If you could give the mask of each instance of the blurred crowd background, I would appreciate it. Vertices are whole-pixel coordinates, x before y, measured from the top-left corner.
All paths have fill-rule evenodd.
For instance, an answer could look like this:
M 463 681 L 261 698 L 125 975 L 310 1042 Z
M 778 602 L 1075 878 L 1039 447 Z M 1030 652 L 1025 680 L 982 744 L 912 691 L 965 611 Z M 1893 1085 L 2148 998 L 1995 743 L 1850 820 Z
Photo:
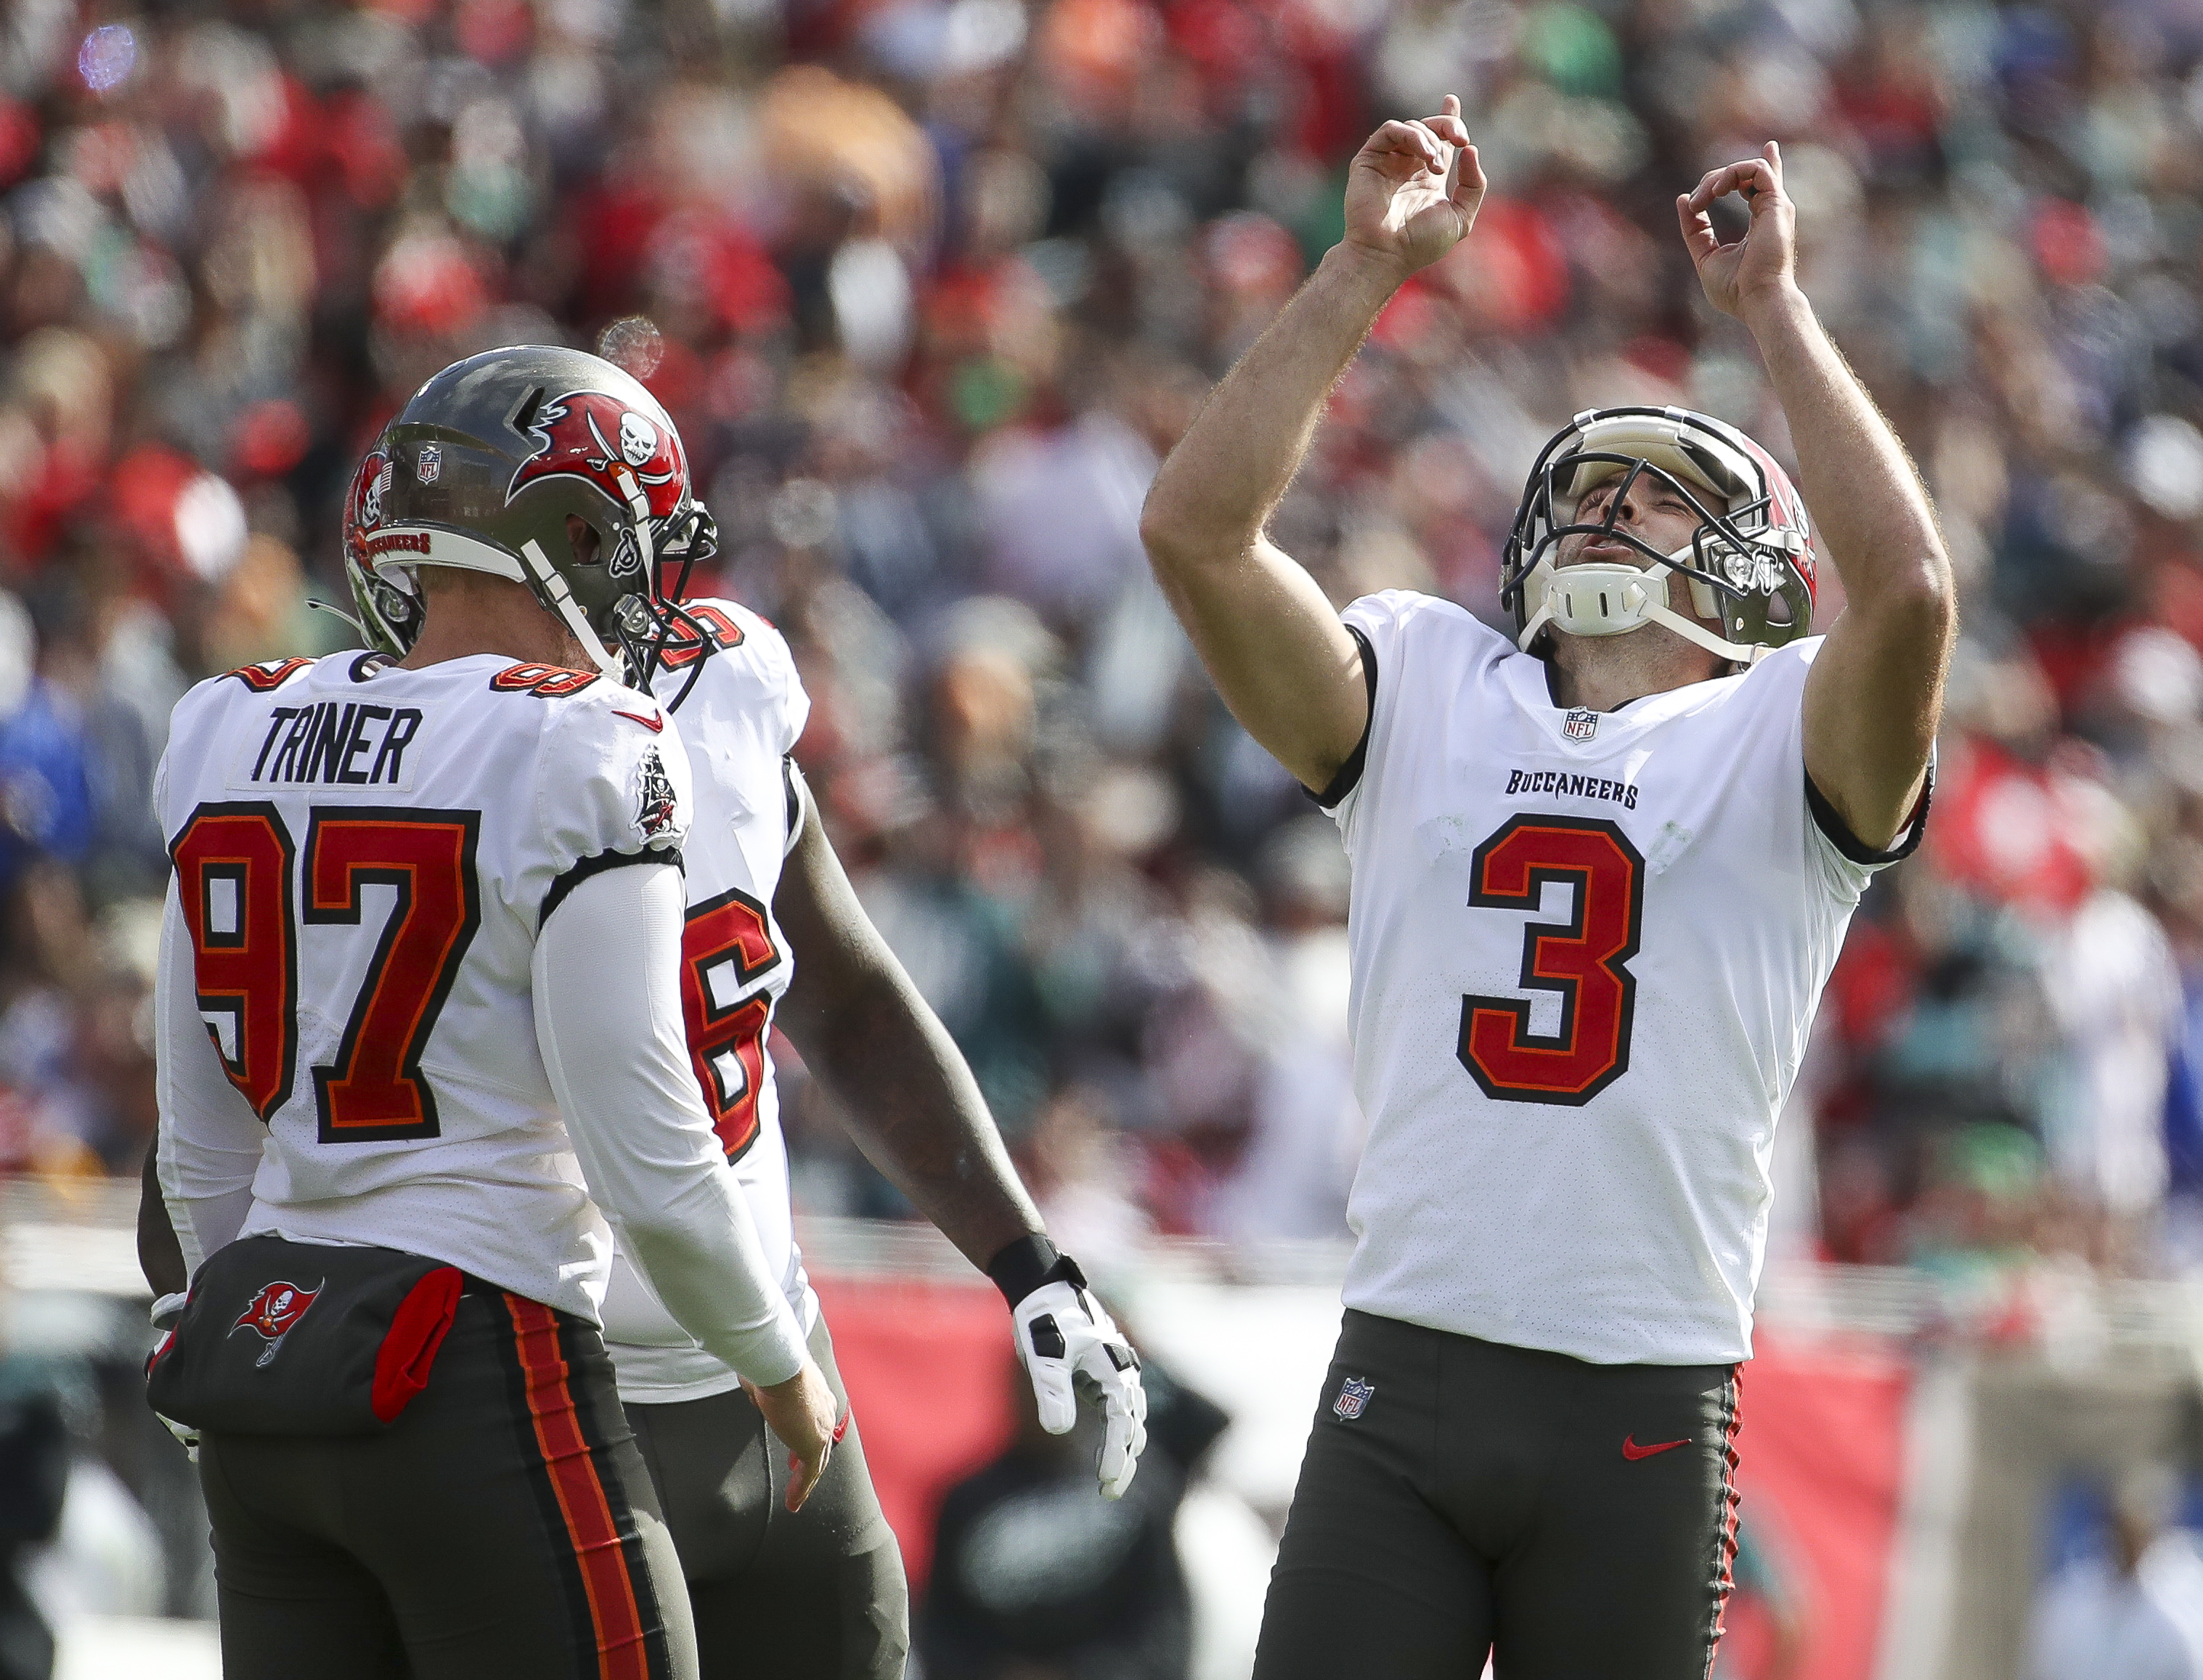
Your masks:
M 153 1125 L 145 1008 L 165 861 L 146 799 L 170 704 L 192 680 L 248 660 L 344 645 L 349 628 L 305 603 L 342 597 L 336 504 L 353 464 L 414 385 L 453 357 L 504 342 L 599 345 L 647 378 L 679 421 L 726 551 L 698 587 L 749 601 L 791 635 L 816 707 L 800 753 L 872 911 L 958 1039 L 1067 1239 L 1098 1256 L 1158 1232 L 1240 1238 L 1337 1236 L 1358 1139 L 1344 1033 L 1345 867 L 1329 824 L 1221 710 L 1149 581 L 1135 531 L 1143 488 L 1196 404 L 1338 233 L 1344 162 L 1373 122 L 1460 92 L 1494 186 L 1473 239 L 1397 300 L 1347 380 L 1276 533 L 1340 603 L 1384 586 L 1432 589 L 1496 620 L 1496 560 L 1535 447 L 1574 410 L 1616 402 L 1687 402 L 1789 447 L 1747 340 L 1701 303 L 1673 229 L 1672 195 L 1710 166 L 1782 139 L 1810 296 L 1923 466 L 1962 572 L 1965 623 L 1927 852 L 1878 887 L 1855 925 L 1789 1131 L 1782 1242 L 1830 1259 L 1936 1266 L 1966 1285 L 2047 1264 L 2154 1275 L 2203 1260 L 2203 4 L 2032 5 L 1320 0 L 496 0 L 114 4 L 17 0 L 0 35 L 0 1160 L 43 1173 L 133 1173 Z M 813 1101 L 792 1104 L 799 1200 L 815 1211 L 899 1211 Z
M 1472 239 L 1396 300 L 1349 376 L 1274 532 L 1340 604 L 1382 587 L 1432 590 L 1497 622 L 1497 561 L 1530 459 L 1574 411 L 1620 402 L 1686 403 L 1744 427 L 1788 459 L 1789 438 L 1745 337 L 1704 308 L 1674 231 L 1673 195 L 1771 136 L 1782 141 L 1810 295 L 1927 475 L 1961 575 L 1964 621 L 1926 849 L 1877 884 L 1852 928 L 1783 1137 L 1781 1256 L 1925 1268 L 1983 1334 L 2023 1336 L 2073 1276 L 2176 1276 L 2203 1264 L 2203 0 L 1988 5 L 1814 0 L 13 0 L 0 25 L 0 1168 L 57 1181 L 136 1174 L 154 1126 L 148 1002 L 167 860 L 147 801 L 172 703 L 193 680 L 247 661 L 344 645 L 337 510 L 353 465 L 413 386 L 452 358 L 506 342 L 599 346 L 647 380 L 679 422 L 725 553 L 695 587 L 757 606 L 791 637 L 815 706 L 798 753 L 870 910 L 967 1053 L 1061 1241 L 1103 1270 L 1156 1235 L 1338 1239 L 1360 1136 L 1344 1041 L 1346 866 L 1332 826 L 1222 710 L 1149 578 L 1135 530 L 1144 486 L 1204 394 L 1339 233 L 1344 162 L 1374 122 L 1461 95 L 1493 187 Z M 812 1214 L 904 1214 L 787 1061 L 797 1201 Z

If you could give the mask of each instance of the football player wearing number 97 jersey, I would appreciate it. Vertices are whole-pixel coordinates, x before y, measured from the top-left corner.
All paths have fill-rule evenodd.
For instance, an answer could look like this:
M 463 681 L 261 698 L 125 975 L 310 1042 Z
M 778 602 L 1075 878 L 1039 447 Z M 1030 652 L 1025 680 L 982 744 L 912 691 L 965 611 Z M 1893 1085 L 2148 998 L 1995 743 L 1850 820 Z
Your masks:
M 695 817 L 688 755 L 647 695 L 617 681 L 655 594 L 653 554 L 702 533 L 664 416 L 639 385 L 594 357 L 503 352 L 450 368 L 417 392 L 360 471 L 346 524 L 356 556 L 405 575 L 369 616 L 407 621 L 403 658 L 372 651 L 251 666 L 198 686 L 178 704 L 154 797 L 174 862 L 157 997 L 160 1128 L 155 1177 L 179 1247 L 158 1288 L 192 1290 L 176 1339 L 201 1353 L 264 1339 L 251 1388 L 190 1394 L 214 1536 L 226 1675 L 460 1679 L 694 1676 L 697 1650 L 675 1549 L 620 1405 L 600 1329 L 614 1235 L 683 1330 L 750 1376 L 765 1415 L 800 1459 L 789 1497 L 802 1500 L 830 1461 L 838 1409 L 698 1095 L 681 1015 L 682 849 Z M 504 429 L 535 417 L 505 399 L 515 367 L 615 393 L 636 426 L 586 413 L 549 470 L 509 469 Z M 328 1278 L 439 1276 L 420 1317 L 373 1333 Z M 284 1268 L 245 1305 L 209 1298 L 271 1253 Z M 374 1371 L 373 1408 L 344 1406 L 352 1353 Z M 283 1344 L 309 1323 L 344 1356 L 310 1361 Z
M 1264 533 L 1338 379 L 1395 289 L 1469 233 L 1485 183 L 1456 99 L 1432 117 L 1380 127 L 1351 164 L 1344 238 L 1215 393 L 1158 475 L 1142 525 L 1157 575 L 1236 716 L 1338 820 L 1350 859 L 1355 1077 L 1370 1133 L 1352 1194 L 1345 1320 L 1280 1547 L 1255 1665 L 1256 1680 L 1367 1672 L 1406 1680 L 1476 1674 L 1489 1656 L 1509 1680 L 1701 1680 L 1710 1670 L 1733 1553 L 1738 1394 L 1768 1218 L 1771 1135 L 1850 916 L 1873 873 L 1917 842 L 1953 618 L 1951 575 L 1926 493 L 1903 450 L 1816 321 L 1793 276 L 1793 219 L 1776 148 L 1710 174 L 1676 203 L 1680 232 L 1710 302 L 1751 331 L 1787 419 L 1819 533 L 1787 474 L 1756 442 L 1716 419 L 1673 407 L 1588 410 L 1552 439 L 1530 475 L 1502 566 L 1509 636 L 1446 601 L 1391 591 L 1338 610 Z M 1818 559 L 1840 569 L 1848 604 L 1825 637 L 1810 634 Z M 1728 194 L 1745 200 L 1750 231 L 1724 244 L 1710 212 Z
M 710 554 L 709 530 L 675 528 L 677 551 L 635 554 L 634 567 L 670 566 L 669 593 L 632 617 L 614 616 L 625 669 L 642 687 L 608 704 L 632 750 L 681 740 L 692 770 L 693 813 L 682 844 L 686 905 L 678 987 L 691 1097 L 700 1101 L 771 1274 L 834 1395 L 842 1424 L 818 1486 L 798 1510 L 751 1368 L 694 1332 L 637 1251 L 619 1244 L 600 1313 L 622 1399 L 683 1565 L 705 1679 L 767 1672 L 799 1680 L 893 1680 L 907 1650 L 907 1596 L 896 1540 L 884 1520 L 792 1228 L 788 1167 L 767 1037 L 778 1023 L 839 1099 L 859 1142 L 911 1198 L 1003 1291 L 1044 1425 L 1060 1433 L 1073 1424 L 1073 1375 L 1089 1379 L 1106 1412 L 1101 1490 L 1116 1498 L 1130 1485 L 1145 1435 L 1137 1359 L 1072 1261 L 1048 1243 L 960 1056 L 857 903 L 790 757 L 810 706 L 785 641 L 768 622 L 736 602 L 680 599 L 688 563 Z M 531 349 L 479 357 L 424 388 L 385 435 L 392 486 L 374 502 L 356 498 L 353 591 L 371 640 L 393 655 L 408 649 L 418 616 L 402 563 L 416 528 L 435 542 L 499 539 L 494 492 L 505 483 L 569 479 L 613 498 L 631 492 L 676 521 L 683 504 L 670 489 L 685 468 L 678 434 L 656 404 L 588 357 Z M 629 557 L 614 538 L 584 519 L 570 541 L 616 572 Z M 429 448 L 447 498 L 433 516 L 408 463 Z M 493 441 L 504 453 L 491 462 L 454 459 L 454 436 Z

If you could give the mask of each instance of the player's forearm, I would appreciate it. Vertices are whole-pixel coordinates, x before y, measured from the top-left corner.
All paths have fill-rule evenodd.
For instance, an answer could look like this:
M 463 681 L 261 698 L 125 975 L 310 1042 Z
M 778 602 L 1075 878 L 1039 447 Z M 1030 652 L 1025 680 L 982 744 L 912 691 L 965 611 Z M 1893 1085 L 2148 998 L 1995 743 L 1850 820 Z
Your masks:
M 141 1197 L 137 1225 L 137 1249 L 143 1276 L 157 1297 L 179 1293 L 188 1288 L 188 1270 L 158 1179 L 158 1139 L 149 1147 L 141 1177 Z
M 759 1383 L 777 1383 L 794 1374 L 804 1359 L 803 1336 L 758 1241 L 749 1208 L 718 1148 L 688 1062 L 677 994 L 683 902 L 678 871 L 660 863 L 604 870 L 582 881 L 540 928 L 532 963 L 532 987 L 542 1061 L 589 1191 L 674 1318 L 716 1356 Z
M 1208 566 L 1231 567 L 1255 539 L 1299 468 L 1332 389 L 1403 276 L 1397 267 L 1343 244 L 1327 254 L 1314 274 L 1218 386 L 1162 467 L 1147 499 L 1141 531 L 1165 584 Z
M 786 1300 L 769 1272 L 746 1198 L 729 1170 L 719 1164 L 691 1176 L 674 1198 L 645 1213 L 633 1209 L 615 1222 L 619 1238 L 676 1322 L 718 1359 L 755 1382 L 771 1386 L 795 1375 L 804 1363 L 804 1338 Z
M 1952 590 L 1951 570 L 1928 493 L 1904 446 L 1821 326 L 1803 293 L 1788 286 L 1754 304 L 1745 315 L 1792 430 L 1804 499 L 1817 528 L 1823 551 L 1840 571 L 1850 610 L 1917 622 L 1924 641 L 1938 641 L 1948 622 Z
M 161 1119 L 148 1168 L 188 1276 L 210 1254 L 235 1238 L 250 1211 L 267 1133 L 226 1076 L 198 1006 L 190 934 L 184 924 L 174 881 L 168 889 L 155 989 L 156 1099 Z
M 946 1030 L 898 966 L 875 973 L 825 1017 L 788 1026 L 812 1070 L 842 1105 L 853 1136 L 867 1157 L 974 1264 L 983 1269 L 1008 1244 L 1042 1229 L 1042 1221 L 1017 1176 L 969 1067 Z
M 866 1155 L 965 1255 L 983 1269 L 1007 1245 L 1042 1229 L 1041 1220 L 1014 1172 L 982 1096 L 960 1051 L 863 909 L 806 794 L 803 823 L 775 895 L 774 912 L 795 955 L 795 974 L 775 1017 L 815 1075 L 841 1103 L 855 1140 Z

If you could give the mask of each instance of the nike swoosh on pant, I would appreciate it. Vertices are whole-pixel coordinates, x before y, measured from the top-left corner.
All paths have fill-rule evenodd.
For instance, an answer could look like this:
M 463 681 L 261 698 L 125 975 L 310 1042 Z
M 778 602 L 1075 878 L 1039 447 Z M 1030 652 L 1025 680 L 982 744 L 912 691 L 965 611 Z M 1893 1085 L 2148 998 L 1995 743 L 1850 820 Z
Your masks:
M 1641 1446 L 1635 1444 L 1633 1435 L 1626 1436 L 1622 1449 L 1624 1458 L 1632 1460 L 1638 1460 L 1690 1444 L 1689 1438 Z

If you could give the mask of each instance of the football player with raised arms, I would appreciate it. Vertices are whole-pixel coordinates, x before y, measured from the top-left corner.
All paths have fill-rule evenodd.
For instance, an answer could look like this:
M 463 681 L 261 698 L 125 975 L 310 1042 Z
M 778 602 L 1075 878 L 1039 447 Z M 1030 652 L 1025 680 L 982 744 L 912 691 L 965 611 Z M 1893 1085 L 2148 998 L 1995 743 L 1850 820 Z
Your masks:
M 1776 147 L 1708 174 L 1676 203 L 1682 237 L 1710 303 L 1750 329 L 1788 421 L 1818 535 L 1783 469 L 1741 432 L 1684 409 L 1624 408 L 1581 413 L 1544 449 L 1528 481 L 1502 565 L 1509 636 L 1442 599 L 1387 591 L 1338 610 L 1266 533 L 1337 381 L 1394 291 L 1468 234 L 1486 185 L 1456 100 L 1436 116 L 1382 126 L 1352 161 L 1343 239 L 1214 392 L 1153 486 L 1142 526 L 1156 574 L 1235 716 L 1338 818 L 1352 864 L 1350 940 L 1356 1088 L 1371 1129 L 1349 1208 L 1355 1236 L 1342 1335 L 1313 1429 L 1267 1605 L 1255 1680 L 1365 1673 L 1405 1680 L 1475 1675 L 1489 1654 L 1504 1680 L 1700 1680 L 1710 1671 L 1733 1553 L 1737 1395 L 1768 1222 L 1771 1135 L 1849 918 L 1870 876 L 1918 840 L 1954 615 L 1952 577 L 1928 497 L 1904 450 L 1820 327 L 1793 277 L 1793 215 Z M 1810 634 L 1818 563 L 1840 572 L 1846 605 L 1824 637 Z M 1710 212 L 1733 193 L 1749 211 L 1748 232 L 1725 243 Z
M 494 351 L 460 364 L 426 386 L 386 434 L 393 487 L 354 519 L 352 590 L 371 644 L 394 653 L 410 645 L 420 616 L 402 539 L 410 530 L 460 531 L 511 547 L 523 534 L 503 509 L 504 486 L 565 477 L 603 503 L 573 520 L 571 578 L 617 592 L 663 565 L 667 585 L 616 622 L 627 664 L 655 693 L 623 707 L 637 729 L 683 739 L 694 774 L 694 815 L 682 843 L 687 908 L 679 990 L 693 1082 L 744 1197 L 766 1261 L 846 1413 L 828 1331 L 793 1236 L 788 1164 L 767 1034 L 779 1024 L 842 1105 L 859 1143 L 1005 1294 L 1044 1425 L 1060 1434 L 1075 1421 L 1074 1376 L 1103 1403 L 1101 1490 L 1113 1499 L 1130 1484 L 1145 1436 L 1137 1359 L 1072 1261 L 1049 1244 L 960 1055 L 858 904 L 791 757 L 810 707 L 785 640 L 758 614 L 730 599 L 682 599 L 689 569 L 715 550 L 710 515 L 688 498 L 686 456 L 672 421 L 645 390 L 597 357 L 536 346 Z M 902 1672 L 908 1644 L 907 1589 L 899 1551 L 868 1477 L 858 1428 L 847 1429 L 808 1503 L 794 1511 L 744 1367 L 691 1331 L 621 1247 L 602 1314 L 623 1398 L 686 1572 L 706 1680 L 765 1671 L 797 1680 L 892 1680 Z M 481 441 L 454 498 L 440 501 L 402 469 L 411 451 L 460 435 Z M 623 550 L 618 505 L 632 496 L 641 546 Z M 440 470 L 448 493 L 455 468 L 447 449 Z
M 830 1462 L 838 1408 L 698 1097 L 681 1012 L 682 850 L 694 817 L 688 757 L 650 699 L 612 678 L 641 515 L 605 522 L 623 566 L 576 553 L 569 520 L 604 517 L 594 486 L 552 472 L 484 486 L 481 440 L 453 426 L 413 424 L 410 406 L 359 472 L 351 505 L 380 516 L 351 534 L 410 568 L 415 630 L 402 659 L 356 651 L 251 666 L 198 685 L 177 706 L 154 798 L 174 863 L 157 996 L 160 1127 L 154 1174 L 178 1247 L 162 1287 L 193 1290 L 163 1377 L 254 1331 L 263 1388 L 292 1398 L 249 1429 L 194 1415 L 215 1545 L 225 1672 L 234 1680 L 694 1676 L 697 1653 L 676 1555 L 618 1399 L 599 1323 L 617 1241 L 688 1333 L 752 1377 L 759 1406 L 800 1462 L 791 1497 L 807 1495 Z M 325 1280 L 387 1262 L 446 1279 L 440 1343 L 403 1312 L 374 1343 L 374 1419 L 335 1429 L 344 1377 L 284 1344 L 352 1321 Z M 272 1249 L 271 1272 L 244 1313 L 206 1294 Z M 487 498 L 503 516 L 493 535 L 437 516 Z M 685 482 L 665 523 L 694 528 Z M 384 1369 L 396 1336 L 409 1363 Z

